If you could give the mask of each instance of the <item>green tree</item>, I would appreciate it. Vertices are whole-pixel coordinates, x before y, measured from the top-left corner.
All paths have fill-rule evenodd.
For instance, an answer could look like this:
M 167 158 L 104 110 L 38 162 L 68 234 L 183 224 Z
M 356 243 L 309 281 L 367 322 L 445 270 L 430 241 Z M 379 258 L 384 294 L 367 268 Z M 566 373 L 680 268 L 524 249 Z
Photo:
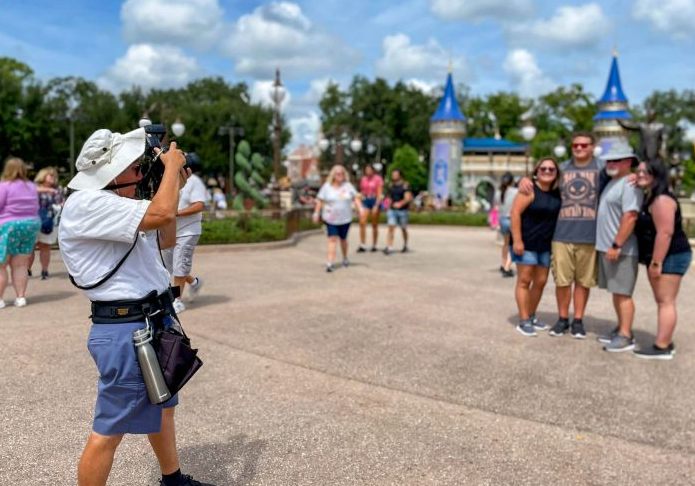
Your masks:
M 398 169 L 401 173 L 403 179 L 409 183 L 413 192 L 416 194 L 420 191 L 427 189 L 428 183 L 428 171 L 424 163 L 419 160 L 419 156 L 417 152 L 412 146 L 406 144 L 396 149 L 392 163 L 388 165 L 389 178 L 391 170 Z

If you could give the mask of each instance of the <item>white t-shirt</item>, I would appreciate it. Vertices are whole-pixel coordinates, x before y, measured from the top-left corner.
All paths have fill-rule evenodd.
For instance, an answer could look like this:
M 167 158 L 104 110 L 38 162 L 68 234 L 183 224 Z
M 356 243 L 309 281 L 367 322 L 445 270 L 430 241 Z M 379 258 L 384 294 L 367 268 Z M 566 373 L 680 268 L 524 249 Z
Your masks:
M 317 195 L 317 199 L 323 201 L 322 218 L 324 222 L 334 225 L 340 225 L 350 223 L 353 216 L 352 209 L 354 197 L 358 194 L 355 188 L 350 182 L 346 182 L 337 188 L 329 183 L 324 183 L 321 187 Z
M 116 273 L 102 285 L 91 290 L 83 291 L 88 299 L 104 301 L 140 299 L 155 289 L 159 295 L 169 288 L 170 274 L 162 264 L 158 249 L 156 231 L 142 232 L 136 231 L 151 201 L 124 198 L 106 190 L 86 190 L 76 192 L 68 198 L 64 206 L 59 226 L 59 244 L 62 257 L 68 271 L 79 285 L 90 285 L 96 283 L 112 270 L 129 250 L 136 237 L 139 239 L 133 250 Z
M 205 203 L 207 196 L 205 184 L 197 175 L 193 174 L 187 181 L 185 185 L 179 192 L 179 199 L 178 210 L 180 211 L 197 202 Z M 179 216 L 177 219 L 177 237 L 197 235 L 202 235 L 202 211 L 196 214 L 185 216 Z

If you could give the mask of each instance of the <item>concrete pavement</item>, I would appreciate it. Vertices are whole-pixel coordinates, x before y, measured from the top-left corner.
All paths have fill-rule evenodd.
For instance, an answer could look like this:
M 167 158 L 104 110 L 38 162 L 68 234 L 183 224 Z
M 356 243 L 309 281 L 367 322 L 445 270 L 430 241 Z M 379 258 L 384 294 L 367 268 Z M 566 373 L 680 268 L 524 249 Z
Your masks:
M 546 333 L 527 339 L 514 330 L 516 308 L 513 299 L 514 279 L 502 279 L 497 272 L 500 250 L 488 229 L 412 227 L 411 254 L 355 254 L 357 230 L 351 231 L 351 267 L 324 273 L 325 236 L 306 237 L 294 247 L 254 252 L 198 253 L 194 270 L 207 280 L 200 298 L 181 317 L 206 365 L 182 393 L 177 422 L 183 471 L 220 485 L 616 485 L 687 485 L 695 475 L 695 386 L 695 331 L 692 327 L 695 283 L 692 273 L 684 279 L 679 306 L 680 320 L 676 335 L 677 357 L 671 362 L 642 361 L 627 353 L 614 355 L 603 352 L 594 334 L 613 329 L 614 315 L 609 293 L 592 291 L 586 321 L 589 339 L 551 338 Z M 0 309 L 0 339 L 3 357 L 0 369 L 0 484 L 33 485 L 75 485 L 76 464 L 90 427 L 97 374 L 86 348 L 89 308 L 82 294 L 70 286 L 60 259 L 54 255 L 50 281 L 30 280 L 27 308 Z M 109 485 L 157 485 L 156 462 L 144 437 L 129 436 L 119 449 Z M 641 345 L 650 345 L 656 328 L 656 308 L 642 268 L 636 291 L 636 336 Z M 549 282 L 539 315 L 551 322 L 556 318 L 553 286 Z M 6 302 L 15 296 L 9 287 Z

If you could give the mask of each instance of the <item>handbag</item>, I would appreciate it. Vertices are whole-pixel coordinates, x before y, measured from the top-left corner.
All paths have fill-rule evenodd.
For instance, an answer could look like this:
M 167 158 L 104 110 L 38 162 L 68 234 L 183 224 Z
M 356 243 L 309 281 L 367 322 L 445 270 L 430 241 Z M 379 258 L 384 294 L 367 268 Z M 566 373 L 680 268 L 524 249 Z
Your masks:
M 40 231 L 44 234 L 52 234 L 54 227 L 54 215 L 52 209 L 46 208 L 39 210 L 39 215 L 41 222 L 41 226 Z
M 173 396 L 184 386 L 203 365 L 202 360 L 197 356 L 198 350 L 191 347 L 190 340 L 179 323 L 179 327 L 180 331 L 171 326 L 158 333 L 152 343 L 159 362 L 164 379 L 171 394 Z

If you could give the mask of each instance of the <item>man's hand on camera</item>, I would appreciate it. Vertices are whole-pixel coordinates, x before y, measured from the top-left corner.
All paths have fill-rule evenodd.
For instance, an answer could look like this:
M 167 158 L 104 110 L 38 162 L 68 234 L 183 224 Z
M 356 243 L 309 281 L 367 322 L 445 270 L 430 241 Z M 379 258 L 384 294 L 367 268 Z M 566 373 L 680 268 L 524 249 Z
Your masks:
M 175 168 L 179 169 L 183 168 L 186 162 L 185 154 L 182 150 L 178 149 L 177 143 L 172 141 L 167 152 L 161 154 L 159 158 L 164 166 L 166 167 L 170 164 L 174 164 Z M 159 154 L 162 150 L 155 148 L 155 153 Z

